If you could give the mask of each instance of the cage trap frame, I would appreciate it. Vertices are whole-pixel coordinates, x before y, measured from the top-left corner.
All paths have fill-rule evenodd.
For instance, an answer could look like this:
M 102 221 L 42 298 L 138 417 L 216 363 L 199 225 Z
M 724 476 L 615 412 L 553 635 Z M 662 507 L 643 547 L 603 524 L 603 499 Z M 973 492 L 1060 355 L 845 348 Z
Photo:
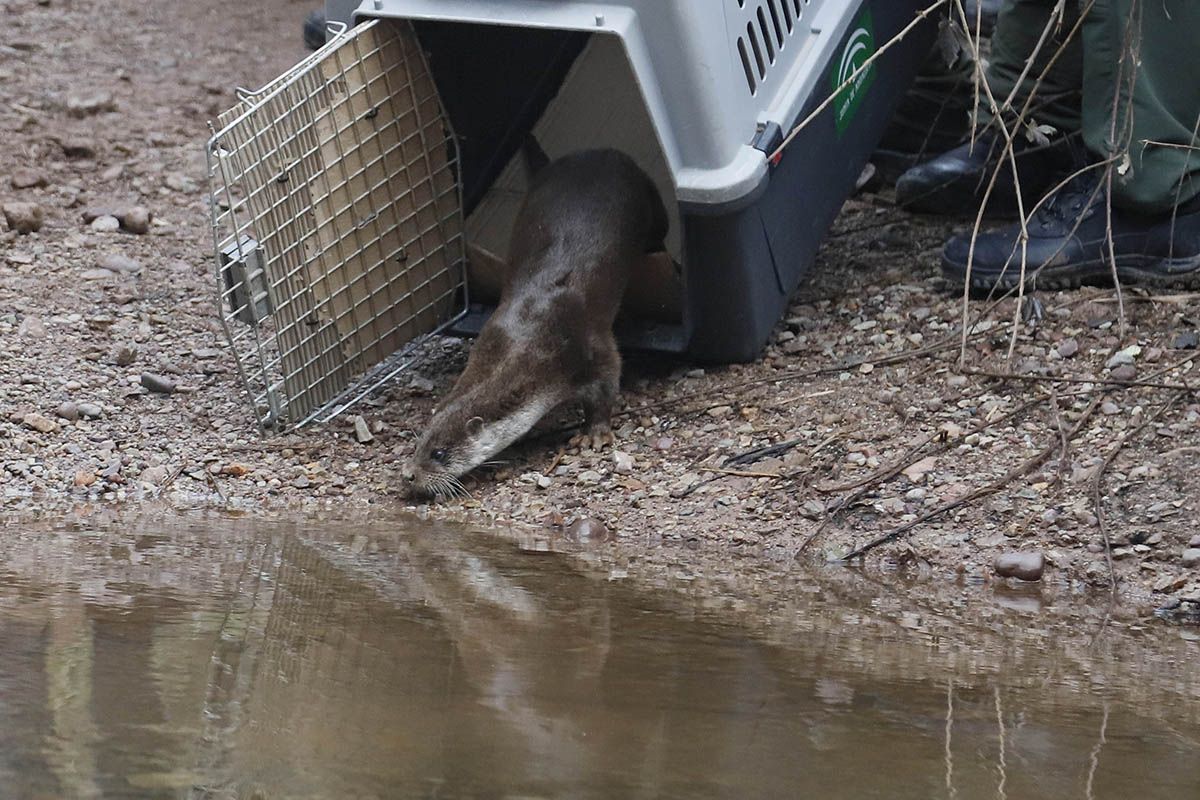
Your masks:
M 466 256 L 458 145 L 414 32 L 408 22 L 377 19 L 354 27 L 332 26 L 329 43 L 256 92 L 238 89 L 238 103 L 219 117 L 206 147 L 219 315 L 236 361 L 238 374 L 261 427 L 280 429 L 330 420 L 410 364 L 411 351 L 424 338 L 449 326 L 467 311 Z

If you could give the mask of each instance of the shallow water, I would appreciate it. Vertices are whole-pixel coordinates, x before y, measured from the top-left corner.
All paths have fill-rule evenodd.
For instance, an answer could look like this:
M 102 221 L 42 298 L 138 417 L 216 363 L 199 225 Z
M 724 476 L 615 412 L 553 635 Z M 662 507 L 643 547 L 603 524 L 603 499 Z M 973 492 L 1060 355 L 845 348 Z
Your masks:
M 0 544 L 0 798 L 102 797 L 429 798 L 1187 798 L 1200 797 L 1198 674 L 1187 663 L 1197 648 L 1173 631 L 1125 646 L 1079 650 L 1011 633 L 1037 625 L 1037 598 L 1001 597 L 998 622 L 974 631 L 935 625 L 936 614 L 838 592 L 800 575 L 772 576 L 773 593 L 748 610 L 744 599 L 699 586 L 688 570 L 651 588 L 601 559 L 538 552 L 490 534 L 403 524 L 276 523 L 188 518 L 35 528 L 7 526 Z

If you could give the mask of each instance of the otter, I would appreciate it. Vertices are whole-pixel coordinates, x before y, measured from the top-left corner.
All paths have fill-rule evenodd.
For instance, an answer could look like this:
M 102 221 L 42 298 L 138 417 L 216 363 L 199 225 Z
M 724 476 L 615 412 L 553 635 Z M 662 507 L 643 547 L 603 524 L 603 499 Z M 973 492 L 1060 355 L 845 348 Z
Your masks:
M 462 374 L 437 409 L 401 474 L 412 496 L 451 496 L 465 493 L 459 478 L 520 439 L 549 412 L 567 403 L 580 402 L 586 419 L 583 439 L 597 450 L 612 442 L 611 415 L 619 390 L 621 359 L 612 329 L 634 265 L 647 253 L 662 251 L 668 223 L 665 207 L 653 182 L 629 156 L 612 149 L 579 151 L 549 162 L 535 143 L 525 142 L 525 156 L 533 180 L 515 220 L 507 274 L 498 305 L 480 331 Z

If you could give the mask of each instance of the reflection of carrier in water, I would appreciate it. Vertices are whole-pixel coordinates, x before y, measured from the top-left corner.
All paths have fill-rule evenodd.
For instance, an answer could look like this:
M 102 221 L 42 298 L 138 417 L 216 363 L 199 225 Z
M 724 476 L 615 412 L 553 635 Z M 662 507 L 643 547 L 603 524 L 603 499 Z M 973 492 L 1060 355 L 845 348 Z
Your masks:
M 1159 682 L 1145 709 L 1163 707 L 1162 669 L 1144 670 L 1135 683 L 1117 673 L 1088 672 L 1060 655 L 1036 657 L 1015 636 L 998 643 L 939 628 L 937 607 L 920 608 L 881 593 L 869 603 L 825 579 L 822 594 L 781 591 L 774 611 L 787 620 L 763 639 L 732 623 L 711 590 L 697 588 L 691 596 L 639 594 L 626 582 L 595 581 L 558 556 L 524 555 L 502 540 L 455 531 L 406 531 L 379 525 L 330 536 L 294 526 L 208 524 L 156 536 L 70 531 L 0 541 L 0 558 L 21 568 L 0 584 L 0 639 L 8 664 L 0 669 L 0 691 L 16 680 L 15 703 L 0 703 L 0 786 L 29 785 L 51 796 L 126 796 L 131 786 L 189 790 L 194 797 L 408 795 L 478 796 L 500 786 L 535 794 L 591 793 L 595 796 L 794 796 L 844 780 L 848 795 L 880 789 L 891 767 L 923 781 L 940 761 L 947 729 L 951 740 L 947 774 L 962 797 L 994 793 L 999 766 L 998 725 L 1005 726 L 1012 798 L 1031 775 L 1061 796 L 1081 796 L 1082 774 L 1055 765 L 1085 763 L 1097 740 L 1102 700 L 1086 688 L 1103 681 L 1131 695 Z M 1107 728 L 1116 743 L 1155 721 L 1132 716 L 1128 701 Z M 1137 758 L 1166 772 L 1178 748 L 1150 737 Z

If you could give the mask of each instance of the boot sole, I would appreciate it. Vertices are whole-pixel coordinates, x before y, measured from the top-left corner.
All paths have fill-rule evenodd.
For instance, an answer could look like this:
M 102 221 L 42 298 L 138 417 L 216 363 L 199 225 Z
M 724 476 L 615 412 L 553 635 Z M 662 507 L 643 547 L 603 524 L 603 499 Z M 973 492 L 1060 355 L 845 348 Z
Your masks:
M 1116 277 L 1122 284 L 1166 288 L 1192 289 L 1200 288 L 1200 254 L 1191 257 L 1170 259 L 1137 255 L 1120 256 L 1116 258 Z M 1102 260 L 1054 267 L 1045 267 L 1036 274 L 1027 275 L 1025 282 L 1027 288 L 1058 290 L 1076 289 L 1083 285 L 1111 285 L 1113 271 L 1111 261 Z M 971 274 L 971 290 L 988 292 L 996 290 L 1006 292 L 1016 288 L 1020 282 L 1019 275 L 994 276 Z M 966 271 L 965 266 L 942 260 L 943 276 L 952 283 L 962 287 Z

